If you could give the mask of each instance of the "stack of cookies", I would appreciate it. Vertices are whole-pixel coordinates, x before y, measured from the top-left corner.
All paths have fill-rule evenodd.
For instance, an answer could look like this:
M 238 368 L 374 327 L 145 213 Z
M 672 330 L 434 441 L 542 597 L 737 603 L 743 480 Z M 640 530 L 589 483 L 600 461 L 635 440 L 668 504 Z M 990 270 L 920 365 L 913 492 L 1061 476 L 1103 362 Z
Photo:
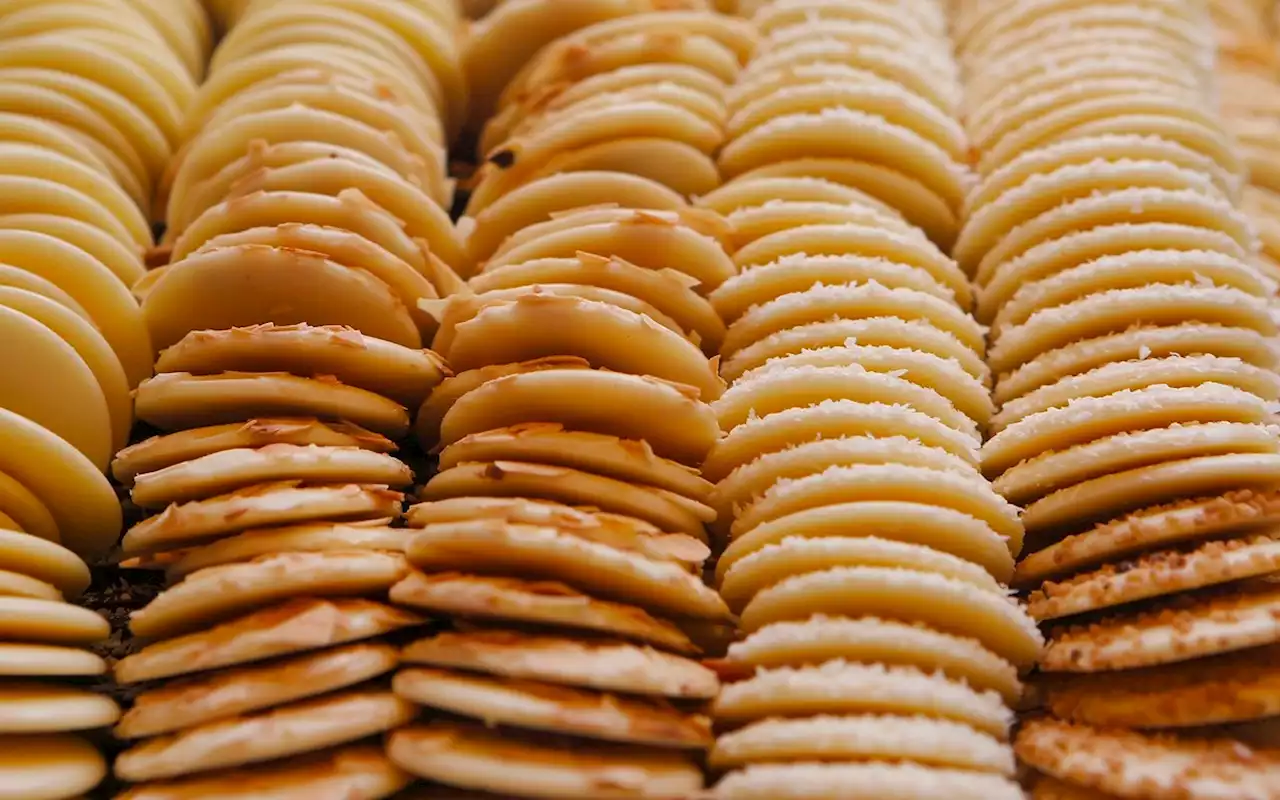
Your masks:
M 142 689 L 114 732 L 131 745 L 115 762 L 116 777 L 138 785 L 124 796 L 135 798 L 169 797 L 175 791 L 215 794 L 228 784 L 311 790 L 324 786 L 369 785 L 369 798 L 389 795 L 409 780 L 372 747 L 340 747 L 410 721 L 414 708 L 372 681 L 395 667 L 396 648 L 372 639 L 423 620 L 385 604 L 387 590 L 407 574 L 407 531 L 389 526 L 398 519 L 412 470 L 391 454 L 410 429 L 406 406 L 416 406 L 446 374 L 430 351 L 414 350 L 347 327 L 264 324 L 256 327 L 192 332 L 160 354 L 155 377 L 143 382 L 136 395 L 139 419 L 165 432 L 119 452 L 112 472 L 130 491 L 134 505 L 157 513 L 127 530 L 122 545 L 125 555 L 165 569 L 169 586 L 130 619 L 130 629 L 144 646 L 115 665 L 120 684 L 164 681 Z
M 1028 552 L 1014 575 L 1048 636 L 1040 689 L 1050 718 L 1027 722 L 1018 736 L 1017 752 L 1036 771 L 1034 797 L 1275 797 L 1280 780 L 1280 750 L 1268 744 L 1266 721 L 1276 713 L 1270 690 L 1280 591 L 1269 577 L 1280 565 L 1280 545 L 1274 540 L 1280 471 L 1273 281 L 1256 266 L 1257 238 L 1233 202 L 1239 196 L 1245 165 L 1209 100 L 1213 58 L 1212 25 L 1196 2 L 1127 3 L 1008 0 L 960 4 L 954 27 L 967 88 L 965 115 L 982 179 L 966 200 L 965 223 L 953 255 L 978 284 L 977 319 L 991 326 L 989 356 L 999 407 L 981 457 L 983 471 L 1010 502 L 1022 506 Z
M 549 5 L 550 0 L 519 0 L 505 4 L 479 24 L 467 52 L 468 64 L 475 64 L 499 36 L 528 16 L 538 25 L 521 33 L 522 39 L 536 32 L 565 31 L 522 63 L 510 63 L 512 73 L 492 102 L 495 107 L 478 138 L 478 153 L 485 163 L 476 176 L 465 216 L 473 218 L 517 189 L 555 174 L 603 171 L 646 177 L 684 196 L 708 192 L 720 184 L 713 156 L 724 140 L 724 92 L 754 50 L 756 39 L 752 27 L 743 21 L 712 13 L 701 0 L 595 0 Z M 476 81 L 496 82 L 500 64 L 486 57 L 486 70 Z M 604 20 L 575 29 L 566 26 L 597 20 Z M 626 209 L 627 195 L 613 201 Z M 650 8 L 669 9 L 661 12 L 641 13 Z M 503 46 L 511 51 L 511 41 L 503 38 Z M 485 242 L 500 241 L 488 233 Z M 477 105 L 483 102 L 477 86 Z
M 166 233 L 157 261 L 169 260 L 134 286 L 157 349 L 171 346 L 190 330 L 221 329 L 262 322 L 343 324 L 406 347 L 419 348 L 434 333 L 434 321 L 417 303 L 447 295 L 460 285 L 454 272 L 463 254 L 448 214 L 454 188 L 446 173 L 445 146 L 467 115 L 460 57 L 453 42 L 460 20 L 453 2 L 442 0 L 390 4 L 368 0 L 265 0 L 248 7 L 217 47 L 206 82 L 188 105 L 181 146 L 165 174 L 158 201 L 166 211 Z
M 724 547 L 713 578 L 745 637 L 729 648 L 725 669 L 733 677 L 713 706 L 720 735 L 710 757 L 721 798 L 897 797 L 1020 798 L 1008 735 L 1022 670 L 1034 665 L 1042 644 L 1034 623 L 1005 590 L 1023 539 L 1018 513 L 979 472 L 978 449 L 992 414 L 983 328 L 969 315 L 974 299 L 968 278 L 945 252 L 959 232 L 960 213 L 969 184 L 967 139 L 954 116 L 960 93 L 940 3 L 924 0 L 895 5 L 818 0 L 778 0 L 745 5 L 764 42 L 727 95 L 729 139 L 718 155 L 724 186 L 699 198 L 698 205 L 726 216 L 738 274 L 714 289 L 709 299 L 727 324 L 720 370 L 731 386 L 712 406 L 725 435 L 703 465 L 704 478 L 715 482 L 716 545 Z
M 93 789 L 107 773 L 106 761 L 91 742 L 75 734 L 113 725 L 121 714 L 113 700 L 76 684 L 99 678 L 108 670 L 105 661 L 87 648 L 108 638 L 110 624 L 95 612 L 72 604 L 90 583 L 89 569 L 77 554 L 61 545 L 54 539 L 41 538 L 42 531 L 25 532 L 15 517 L 22 517 L 24 511 L 57 524 L 39 500 L 5 473 L 0 477 L 0 544 L 0 744 L 5 748 L 0 758 L 0 789 L 6 796 L 46 800 L 77 797 Z M 24 454 L 33 458 L 65 455 L 38 445 Z M 8 412 L 0 412 L 6 428 L 6 449 L 20 443 L 9 435 Z M 22 495 L 31 503 L 27 508 L 12 508 Z M 44 430 L 31 424 L 25 435 Z M 99 540 L 113 538 L 99 532 Z
M 724 249 L 727 227 L 717 214 L 690 208 L 684 194 L 719 184 L 712 156 L 723 140 L 724 92 L 756 45 L 750 25 L 700 9 L 634 14 L 646 3 L 536 3 L 511 0 L 479 23 L 472 47 L 492 49 L 494 34 L 525 20 L 515 48 L 485 66 L 510 65 L 512 80 L 489 78 L 505 99 L 478 139 L 487 158 L 461 226 L 472 265 L 469 290 L 439 305 L 434 347 L 454 370 L 419 409 L 416 430 L 421 445 L 439 452 L 440 472 L 417 493 L 424 502 L 410 509 L 408 556 L 416 571 L 391 589 L 394 602 L 451 620 L 447 629 L 406 646 L 393 686 L 399 696 L 426 707 L 432 721 L 392 733 L 387 750 L 397 764 L 435 786 L 512 797 L 578 798 L 685 797 L 702 789 L 701 756 L 712 740 L 705 704 L 720 690 L 717 674 L 698 662 L 701 642 L 733 621 L 720 597 L 703 583 L 712 487 L 697 470 L 721 435 L 710 404 L 724 391 L 713 360 L 725 330 L 707 296 L 737 271 Z M 576 22 L 579 28 L 551 42 L 522 66 L 509 60 L 527 39 Z
M 152 191 L 177 143 L 181 107 L 191 98 L 208 46 L 208 25 L 198 3 L 171 4 L 163 15 L 153 2 L 12 0 L 0 8 L 0 345 L 0 744 L 0 794 L 36 800 L 77 797 L 93 789 L 106 773 L 106 762 L 84 733 L 112 725 L 120 716 L 116 704 L 87 687 L 107 671 L 106 662 L 88 649 L 107 640 L 111 628 L 101 616 L 74 604 L 91 583 L 87 563 L 98 562 L 114 544 L 122 525 L 122 511 L 105 473 L 113 452 L 126 444 L 133 421 L 131 390 L 150 374 L 154 354 L 141 313 L 127 287 L 144 274 L 143 255 L 152 242 Z

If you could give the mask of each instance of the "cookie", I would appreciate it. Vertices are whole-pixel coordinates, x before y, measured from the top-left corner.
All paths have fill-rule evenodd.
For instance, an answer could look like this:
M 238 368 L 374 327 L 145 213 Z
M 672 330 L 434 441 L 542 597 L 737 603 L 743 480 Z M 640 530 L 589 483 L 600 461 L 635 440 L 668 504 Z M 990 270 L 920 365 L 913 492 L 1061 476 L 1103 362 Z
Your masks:
M 865 616 L 895 618 L 924 623 L 945 632 L 976 639 L 996 653 L 1023 667 L 1033 665 L 1043 649 L 1043 640 L 1030 617 L 1017 604 L 991 588 L 985 590 L 958 579 L 914 569 L 862 566 L 854 567 L 833 567 L 822 571 L 789 577 L 755 595 L 742 611 L 740 626 L 748 633 L 774 622 L 801 619 L 815 613 L 852 617 Z
M 765 668 L 812 665 L 835 660 L 915 667 L 926 672 L 937 672 L 981 690 L 996 690 L 1011 704 L 1020 696 L 1022 689 L 1015 667 L 974 640 L 943 633 L 927 626 L 866 617 L 855 619 L 815 615 L 803 621 L 777 623 L 765 626 L 729 646 L 726 658 L 730 663 Z
M 1047 582 L 1028 597 L 1028 611 L 1038 620 L 1056 619 L 1156 597 L 1267 575 L 1280 569 L 1280 543 L 1266 533 L 1232 539 L 1211 541 L 1190 550 L 1156 552 L 1116 566 L 1109 565 L 1093 572 L 1086 572 L 1061 582 Z
M 172 504 L 160 513 L 142 520 L 127 531 L 121 543 L 124 553 L 135 554 L 178 549 L 249 530 L 283 526 L 324 525 L 319 520 L 333 521 L 395 518 L 398 514 L 404 495 L 383 485 L 331 484 L 309 485 L 297 480 L 256 484 L 204 499 Z
M 1277 715 L 1277 678 L 1273 664 L 1277 648 L 1268 646 L 1184 663 L 1096 676 L 1080 676 L 1049 681 L 1044 688 L 1045 705 L 1059 718 L 1090 725 L 1144 729 L 1189 728 L 1264 720 Z
M 682 631 L 672 623 L 654 617 L 637 607 L 596 599 L 558 582 L 444 572 L 428 574 L 415 571 L 391 588 L 389 597 L 395 602 L 428 611 L 458 617 L 570 628 L 635 640 L 687 655 L 697 654 L 698 649 Z
M 396 446 L 388 438 L 348 422 L 324 421 L 312 418 L 262 418 L 216 426 L 197 428 L 149 438 L 120 450 L 112 463 L 112 475 L 123 484 L 131 487 L 137 475 L 156 471 L 179 463 L 226 450 L 257 447 L 273 444 L 311 445 L 341 447 L 357 447 L 377 452 L 395 452 Z
M 120 779 L 136 782 L 173 778 L 193 773 L 241 766 L 310 752 L 372 736 L 410 722 L 416 713 L 414 706 L 389 692 L 366 690 L 339 693 L 276 708 L 263 713 L 233 718 L 192 728 L 173 734 L 150 739 L 125 751 L 115 760 L 114 771 Z
M 177 681 L 141 692 L 113 730 L 115 736 L 122 739 L 133 739 L 171 733 L 259 711 L 345 688 L 374 678 L 394 668 L 398 654 L 392 646 L 379 643 L 360 643 L 302 655 L 262 665 L 246 666 Z
M 910 716 L 821 716 L 796 719 L 766 719 L 720 736 L 710 754 L 709 763 L 715 769 L 733 768 L 760 762 L 907 761 L 937 767 L 964 769 L 1011 776 L 1014 769 L 1013 754 L 1008 745 L 959 722 Z
M 409 565 L 402 554 L 374 551 L 333 551 L 277 553 L 259 557 L 251 561 L 207 568 L 190 575 L 180 583 L 162 592 L 144 608 L 134 612 L 130 618 L 130 628 L 136 635 L 153 639 L 168 638 L 195 631 L 292 597 L 314 595 L 375 595 L 383 593 L 408 573 Z
M 876 714 L 919 715 L 962 723 L 976 730 L 1001 739 L 1006 737 L 1012 716 L 997 693 L 976 690 L 963 683 L 908 667 L 851 663 L 837 660 L 811 667 L 758 670 L 753 678 L 726 685 L 713 704 L 713 714 L 718 721 L 744 723 L 771 717 L 796 717 L 823 714 Z
M 1058 779 L 1122 796 L 1142 795 L 1157 798 L 1174 798 L 1189 791 L 1208 796 L 1266 796 L 1275 780 L 1278 754 L 1272 749 L 1242 748 L 1234 742 L 1197 739 L 1182 740 L 1114 730 L 1100 729 L 1049 720 L 1037 720 L 1024 725 L 1015 744 L 1018 756 L 1030 765 Z
M 1159 548 L 1267 527 L 1280 519 L 1280 499 L 1273 491 L 1243 489 L 1134 511 L 1120 518 L 1100 524 L 1088 531 L 1070 536 L 1028 556 L 1019 563 L 1013 582 L 1020 585 L 1026 585 Z
M 440 722 L 400 729 L 388 738 L 387 753 L 394 762 L 419 777 L 459 787 L 503 794 L 511 793 L 551 798 L 621 798 L 649 794 L 678 795 L 701 790 L 702 773 L 695 763 L 678 753 L 624 747 L 596 745 L 587 748 L 579 742 L 570 747 L 557 741 L 517 739 L 491 732 L 480 726 Z
M 721 620 L 728 617 L 728 609 L 716 593 L 705 586 L 699 578 L 673 563 L 655 561 L 560 532 L 555 528 L 505 523 L 495 520 L 479 520 L 474 522 L 433 524 L 417 532 L 410 542 L 406 553 L 413 564 L 426 571 L 455 571 L 513 575 L 563 582 L 595 595 L 679 616 Z
M 223 668 L 367 639 L 423 623 L 425 618 L 411 612 L 368 600 L 349 598 L 326 599 L 298 598 L 247 615 L 208 629 L 149 646 L 118 661 L 113 667 L 113 676 L 119 683 L 130 684 Z
M 563 685 L 643 695 L 693 699 L 714 697 L 720 686 L 715 674 L 695 661 L 637 645 L 609 640 L 573 639 L 500 630 L 475 630 L 460 632 L 444 632 L 408 645 L 401 654 L 405 663 L 466 670 L 517 679 L 536 680 Z
M 706 748 L 711 742 L 710 723 L 706 718 L 683 713 L 660 701 L 629 698 L 544 683 L 494 678 L 415 667 L 398 671 L 393 682 L 393 688 L 399 696 L 428 707 L 484 721 L 489 727 L 497 724 L 556 734 L 579 736 L 603 741 L 669 748 Z
M 906 764 L 804 762 L 793 764 L 756 764 L 725 776 L 716 786 L 717 796 L 730 800 L 859 800 L 891 796 L 912 800 L 925 800 L 943 793 L 958 800 L 1014 800 L 1024 795 L 1017 784 L 1002 777 L 963 770 L 943 769 Z
M 314 483 L 357 483 L 404 486 L 412 482 L 412 473 L 407 465 L 390 455 L 351 447 L 334 448 L 309 445 L 272 444 L 256 449 L 227 450 L 137 476 L 131 496 L 136 504 L 145 508 L 162 508 L 169 504 L 209 498 L 256 484 L 292 480 Z
M 1276 640 L 1275 627 L 1270 620 L 1279 594 L 1273 585 L 1263 580 L 1259 585 L 1222 592 L 1206 597 L 1190 597 L 1176 600 L 1165 608 L 1105 620 L 1089 625 L 1074 626 L 1050 631 L 1040 667 L 1045 672 L 1093 672 L 1128 669 L 1168 664 L 1270 644 Z
M 666 531 L 675 532 L 706 540 L 704 526 L 714 520 L 715 510 L 699 502 L 666 490 L 627 482 L 566 467 L 511 461 L 465 463 L 436 474 L 418 495 L 424 500 L 435 501 L 463 497 L 511 497 L 545 499 L 572 505 L 592 506 L 607 512 L 636 517 Z

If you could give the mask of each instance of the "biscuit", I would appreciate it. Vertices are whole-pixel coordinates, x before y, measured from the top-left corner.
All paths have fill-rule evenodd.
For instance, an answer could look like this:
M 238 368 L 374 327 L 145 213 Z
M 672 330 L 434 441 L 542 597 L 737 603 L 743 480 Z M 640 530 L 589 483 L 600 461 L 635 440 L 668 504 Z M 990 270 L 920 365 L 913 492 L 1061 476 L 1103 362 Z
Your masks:
M 729 774 L 716 785 L 716 794 L 726 800 L 856 800 L 870 800 L 887 796 L 911 800 L 922 800 L 944 794 L 957 800 L 1016 800 L 1024 795 L 1017 784 L 1000 776 L 977 773 L 967 770 L 942 769 L 909 764 L 803 762 L 790 764 L 757 764 Z
M 302 655 L 266 664 L 241 667 L 177 681 L 141 692 L 113 730 L 115 736 L 122 739 L 134 739 L 170 733 L 240 716 L 341 689 L 372 679 L 394 668 L 399 655 L 393 647 L 379 643 L 360 643 Z
M 432 708 L 481 720 L 490 726 L 497 724 L 619 743 L 676 748 L 704 748 L 711 744 L 710 722 L 704 717 L 685 714 L 661 701 L 622 697 L 551 684 L 494 678 L 415 667 L 399 671 L 393 680 L 393 688 L 399 696 Z
M 1073 626 L 1050 631 L 1040 667 L 1045 672 L 1096 672 L 1172 664 L 1274 643 L 1277 633 L 1271 619 L 1280 594 L 1273 585 L 1265 581 L 1256 586 L 1203 597 L 1177 598 L 1163 608 L 1104 620 L 1090 625 Z
M 713 768 L 724 769 L 765 761 L 807 762 L 824 761 L 906 761 L 938 767 L 956 768 L 1011 776 L 1014 769 L 1013 754 L 1008 745 L 961 723 L 918 716 L 867 715 L 863 716 L 821 716 L 798 719 L 766 719 L 720 736 L 710 754 L 709 763 Z
M 837 660 L 811 667 L 767 669 L 758 670 L 752 678 L 726 685 L 714 702 L 713 713 L 718 722 L 744 723 L 772 717 L 795 717 L 822 714 L 886 714 L 919 715 L 962 723 L 974 729 L 1003 740 L 1007 737 L 1012 715 L 995 692 L 975 690 L 964 683 L 909 667 L 847 662 Z
M 603 639 L 573 639 L 493 629 L 458 632 L 446 632 L 411 643 L 401 652 L 404 663 L 466 670 L 511 678 L 543 681 L 555 684 L 642 695 L 692 699 L 714 698 L 719 689 L 719 681 L 712 671 L 690 659 L 633 644 Z
M 432 524 L 418 531 L 408 545 L 407 554 L 413 564 L 425 570 L 471 571 L 494 574 L 518 574 L 525 577 L 563 582 L 592 594 L 670 614 L 707 619 L 725 619 L 729 612 L 721 598 L 697 577 L 676 564 L 652 560 L 560 532 L 556 528 L 506 523 L 496 520 L 478 520 L 473 522 Z
M 658 751 L 626 747 L 597 745 L 586 747 L 579 743 L 570 745 L 540 738 L 532 741 L 502 736 L 475 725 L 439 722 L 400 729 L 389 736 L 387 754 L 397 764 L 420 777 L 460 787 L 498 793 L 553 798 L 621 798 L 649 795 L 680 795 L 698 791 L 703 787 L 699 766 L 677 751 Z
M 1172 798 L 1191 791 L 1206 796 L 1238 797 L 1253 795 L 1266 797 L 1276 777 L 1278 753 L 1267 748 L 1242 748 L 1235 742 L 1198 739 L 1181 740 L 1121 731 L 1100 729 L 1049 720 L 1037 720 L 1022 727 L 1015 746 L 1019 758 L 1053 777 L 1101 791 L 1130 797 L 1138 793 L 1155 798 Z
M 777 623 L 763 627 L 729 646 L 726 658 L 730 663 L 765 668 L 812 665 L 835 660 L 915 667 L 926 672 L 938 672 L 980 690 L 996 690 L 1011 704 L 1021 695 L 1022 687 L 1015 667 L 974 640 L 943 633 L 927 626 L 866 617 L 855 619 L 815 615 L 803 621 Z

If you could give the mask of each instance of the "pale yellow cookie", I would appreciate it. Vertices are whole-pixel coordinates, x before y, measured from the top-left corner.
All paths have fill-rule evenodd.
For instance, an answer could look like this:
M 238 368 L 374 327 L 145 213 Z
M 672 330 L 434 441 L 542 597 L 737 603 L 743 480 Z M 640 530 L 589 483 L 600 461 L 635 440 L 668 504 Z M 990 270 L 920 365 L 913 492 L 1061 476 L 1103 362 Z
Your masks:
M 768 545 L 778 543 L 790 537 L 819 538 L 829 536 L 845 536 L 855 529 L 873 532 L 877 537 L 930 547 L 978 564 L 998 578 L 1012 574 L 1014 555 L 1021 541 L 1008 540 L 1000 536 L 985 523 L 965 512 L 918 501 L 864 501 L 821 506 L 771 520 L 732 540 L 716 564 L 717 581 L 738 561 Z
M 715 719 L 733 723 L 743 723 L 773 717 L 795 717 L 822 714 L 892 714 L 919 715 L 962 723 L 974 729 L 1001 739 L 1007 737 L 1012 715 L 996 692 L 974 690 L 963 682 L 950 680 L 940 673 L 932 674 L 911 667 L 856 663 L 837 660 L 811 667 L 763 669 L 747 680 L 727 684 L 713 704 Z
M 1023 668 L 1035 663 L 1043 648 L 1043 640 L 1029 614 L 995 587 L 979 588 L 970 583 L 940 574 L 930 573 L 917 568 L 859 566 L 839 567 L 789 577 L 755 595 L 743 610 L 740 625 L 747 633 L 777 621 L 802 619 L 814 613 L 853 617 L 864 616 L 897 618 L 923 622 L 948 633 L 977 639 L 990 649 Z
M 22 735 L 66 732 L 99 728 L 113 724 L 120 717 L 120 709 L 110 698 L 87 690 L 23 680 L 6 680 L 0 688 L 0 730 L 5 734 L 17 734 Z
M 930 718 L 926 716 L 854 715 L 808 717 L 800 719 L 766 719 L 727 733 L 717 739 L 709 757 L 709 764 L 718 770 L 760 762 L 865 761 L 907 761 L 938 767 L 965 769 L 1011 776 L 1014 770 L 1013 753 L 1007 744 L 958 722 Z
M 876 800 L 887 796 L 909 800 L 926 800 L 942 795 L 961 800 L 1016 800 L 1024 796 L 1019 786 L 1007 778 L 964 770 L 932 768 L 912 764 L 803 762 L 791 764 L 757 764 L 728 774 L 716 786 L 716 795 L 727 800 Z
M 1011 705 L 1021 695 L 1022 687 L 1015 667 L 974 640 L 943 633 L 927 626 L 867 617 L 855 619 L 815 615 L 803 621 L 777 623 L 763 627 L 730 646 L 727 653 L 728 662 L 761 668 L 796 667 L 837 660 L 914 667 L 929 672 L 939 672 L 981 690 L 991 689 L 999 692 Z

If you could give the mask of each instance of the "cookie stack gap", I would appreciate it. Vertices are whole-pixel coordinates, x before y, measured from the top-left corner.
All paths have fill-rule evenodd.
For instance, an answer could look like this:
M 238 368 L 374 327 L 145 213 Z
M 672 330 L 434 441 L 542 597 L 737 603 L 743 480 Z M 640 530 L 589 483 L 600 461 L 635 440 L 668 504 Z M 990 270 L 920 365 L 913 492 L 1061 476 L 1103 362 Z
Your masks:
M 1280 381 L 1275 372 L 1274 282 L 1257 266 L 1258 239 L 1234 202 L 1240 197 L 1245 165 L 1212 103 L 1213 28 L 1201 3 L 1100 3 L 1013 0 L 970 4 L 955 18 L 958 52 L 967 72 L 966 118 L 983 178 L 968 199 L 955 258 L 977 279 L 979 320 L 991 324 L 990 360 L 999 408 L 982 451 L 982 469 L 1008 501 L 1023 506 L 1028 551 L 1014 573 L 1048 639 L 1037 684 L 1048 717 L 1027 721 L 1018 736 L 1018 754 L 1037 771 L 1032 796 L 1051 798 L 1072 790 L 1142 800 L 1169 797 L 1276 797 L 1280 753 L 1264 732 L 1275 711 L 1254 686 L 1266 681 L 1278 630 L 1268 610 L 1277 592 L 1274 506 L 1280 479 L 1280 446 L 1274 415 Z
M 737 273 L 709 295 L 726 324 L 720 373 L 731 385 L 712 406 L 724 434 L 703 465 L 717 515 L 714 584 L 740 620 L 741 639 L 729 648 L 723 670 L 731 677 L 713 707 L 719 737 L 709 759 L 720 798 L 931 797 L 1018 798 L 1009 728 L 1021 687 L 1019 673 L 1035 664 L 1043 640 L 1006 589 L 1023 536 L 1018 514 L 978 471 L 978 449 L 993 412 L 983 329 L 969 313 L 975 299 L 968 278 L 947 254 L 970 183 L 967 140 L 954 116 L 960 93 L 941 4 L 923 0 L 896 6 L 835 0 L 777 0 L 743 8 L 764 39 L 728 96 L 728 140 L 718 158 L 725 185 L 698 198 L 697 205 L 726 216 Z

